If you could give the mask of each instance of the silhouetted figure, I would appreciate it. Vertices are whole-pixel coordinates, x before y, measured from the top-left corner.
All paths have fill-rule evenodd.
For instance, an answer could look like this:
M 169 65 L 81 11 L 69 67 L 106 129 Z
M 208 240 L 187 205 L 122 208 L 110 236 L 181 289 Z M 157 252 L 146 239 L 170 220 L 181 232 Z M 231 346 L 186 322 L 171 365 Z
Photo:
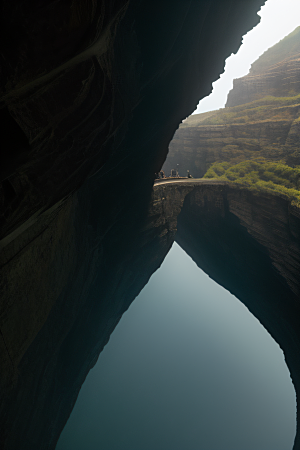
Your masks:
M 193 176 L 191 175 L 189 170 L 187 170 L 187 177 L 189 178 L 193 178 Z
M 171 172 L 171 177 L 178 177 L 178 173 L 176 169 L 172 169 Z
M 162 178 L 166 178 L 165 175 L 164 171 L 161 170 L 159 173 L 159 178 L 164 179 Z

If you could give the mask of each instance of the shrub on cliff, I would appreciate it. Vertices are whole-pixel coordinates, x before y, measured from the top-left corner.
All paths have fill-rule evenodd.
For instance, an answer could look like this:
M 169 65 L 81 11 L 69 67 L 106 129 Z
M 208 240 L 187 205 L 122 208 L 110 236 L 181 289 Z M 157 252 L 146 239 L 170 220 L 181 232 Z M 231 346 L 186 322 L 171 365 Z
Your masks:
M 300 207 L 300 166 L 292 168 L 281 162 L 276 162 L 247 160 L 232 166 L 228 162 L 218 163 L 214 163 L 208 170 L 203 178 L 219 178 L 239 184 L 251 190 L 258 191 L 267 191 L 276 192 L 289 198 L 293 203 Z

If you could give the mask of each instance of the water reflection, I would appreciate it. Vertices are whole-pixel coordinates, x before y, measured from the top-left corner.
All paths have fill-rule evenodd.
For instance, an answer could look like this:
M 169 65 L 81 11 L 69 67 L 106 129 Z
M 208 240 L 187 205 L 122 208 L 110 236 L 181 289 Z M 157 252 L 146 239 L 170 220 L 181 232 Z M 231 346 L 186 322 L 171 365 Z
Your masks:
M 155 274 L 124 316 L 83 386 L 75 407 L 57 445 L 57 450 L 197 450 L 201 449 L 210 450 L 228 449 L 233 450 L 279 450 L 292 448 L 296 429 L 296 405 L 295 394 L 281 350 L 261 325 L 236 298 L 219 286 L 200 270 L 178 245 L 174 244 L 162 266 Z

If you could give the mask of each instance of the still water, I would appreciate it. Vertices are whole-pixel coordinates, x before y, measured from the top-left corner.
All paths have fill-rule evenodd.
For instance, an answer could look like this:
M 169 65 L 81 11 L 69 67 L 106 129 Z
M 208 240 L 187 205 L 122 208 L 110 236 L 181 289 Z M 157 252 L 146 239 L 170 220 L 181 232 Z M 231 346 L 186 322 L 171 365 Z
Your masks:
M 241 302 L 209 278 L 178 245 L 174 244 L 163 264 L 124 315 L 83 386 L 74 409 L 57 445 L 57 450 L 281 450 L 292 449 L 296 428 L 296 406 L 295 393 L 281 349 Z

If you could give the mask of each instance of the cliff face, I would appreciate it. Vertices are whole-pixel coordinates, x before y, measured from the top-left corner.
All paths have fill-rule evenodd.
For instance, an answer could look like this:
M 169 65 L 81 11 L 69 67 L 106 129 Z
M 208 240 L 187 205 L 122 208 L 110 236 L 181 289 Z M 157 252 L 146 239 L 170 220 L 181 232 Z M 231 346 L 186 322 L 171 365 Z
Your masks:
M 270 161 L 282 161 L 291 166 L 300 165 L 299 139 L 300 91 L 300 26 L 295 31 L 266 52 L 253 64 L 248 75 L 234 81 L 233 89 L 229 93 L 226 107 L 220 110 L 191 116 L 181 124 L 170 143 L 168 157 L 164 165 L 164 169 L 167 174 L 178 164 L 180 173 L 184 176 L 189 169 L 194 177 L 202 177 L 213 163 L 226 161 L 235 164 L 247 160 L 263 158 Z
M 2 2 L 2 40 L 0 81 L 2 138 L 6 145 L 1 166 L 1 268 L 0 341 L 1 363 L 0 448 L 7 450 L 32 450 L 53 449 L 71 411 L 83 381 L 123 313 L 162 261 L 174 237 L 174 219 L 161 220 L 164 212 L 159 203 L 149 212 L 154 173 L 160 169 L 166 156 L 168 144 L 177 126 L 196 106 L 198 99 L 210 93 L 212 81 L 222 72 L 225 58 L 239 47 L 242 35 L 258 22 L 256 12 L 264 1 L 241 2 L 236 0 L 201 2 L 194 0 L 183 2 L 164 2 L 158 7 L 156 2 L 130 0 L 75 2 L 64 2 Z
M 106 0 L 83 2 L 70 0 L 66 2 L 48 2 L 37 8 L 35 2 L 3 2 L 3 40 L 6 44 L 2 50 L 0 95 L 2 111 L 3 137 L 11 144 L 3 153 L 0 199 L 2 205 L 1 226 L 1 238 L 15 230 L 36 213 L 45 210 L 80 187 L 87 178 L 96 173 L 101 179 L 114 171 L 114 175 L 139 169 L 145 163 L 144 175 L 150 193 L 153 173 L 159 170 L 166 156 L 168 144 L 179 122 L 190 113 L 199 99 L 211 91 L 211 83 L 223 69 L 225 57 L 240 46 L 241 34 L 257 23 L 256 11 L 263 2 L 259 0 L 243 9 L 236 0 L 206 2 L 186 1 L 175 6 L 169 1 L 164 2 L 157 13 L 156 6 L 134 0 Z M 151 20 L 156 32 L 149 31 Z M 214 30 L 218 30 L 219 36 L 215 37 Z M 146 131 L 144 123 L 150 124 Z
M 261 99 L 266 96 L 285 97 L 291 97 L 300 93 L 300 51 L 297 55 L 287 58 L 271 67 L 265 68 L 265 72 L 257 73 L 253 70 L 247 76 L 233 81 L 233 89 L 229 92 L 226 106 L 231 107 Z
M 255 117 L 255 108 L 248 107 L 248 111 L 236 111 L 236 115 L 241 114 L 240 118 L 235 121 L 227 117 L 227 110 L 222 110 L 223 114 L 214 112 L 207 119 L 208 112 L 205 118 L 201 117 L 203 114 L 191 116 L 181 124 L 169 146 L 169 153 L 163 169 L 169 177 L 171 170 L 179 163 L 179 175 L 186 176 L 187 169 L 196 178 L 203 177 L 211 165 L 216 162 L 228 162 L 234 165 L 245 160 L 264 158 L 272 161 L 285 160 L 296 162 L 300 161 L 300 157 L 298 144 L 299 136 L 298 132 L 299 126 L 297 121 L 300 111 L 300 106 L 287 108 L 286 113 L 281 110 L 284 108 L 275 108 L 263 117 Z M 250 122 L 243 122 L 241 117 L 247 113 L 254 113 Z M 222 122 L 224 124 L 213 124 L 214 120 Z
M 300 93 L 300 27 L 299 27 L 277 44 L 269 49 L 256 61 L 252 64 L 249 75 L 233 81 L 233 88 L 229 93 L 226 106 L 231 107 L 251 102 L 262 98 L 266 96 L 285 97 L 291 97 Z

